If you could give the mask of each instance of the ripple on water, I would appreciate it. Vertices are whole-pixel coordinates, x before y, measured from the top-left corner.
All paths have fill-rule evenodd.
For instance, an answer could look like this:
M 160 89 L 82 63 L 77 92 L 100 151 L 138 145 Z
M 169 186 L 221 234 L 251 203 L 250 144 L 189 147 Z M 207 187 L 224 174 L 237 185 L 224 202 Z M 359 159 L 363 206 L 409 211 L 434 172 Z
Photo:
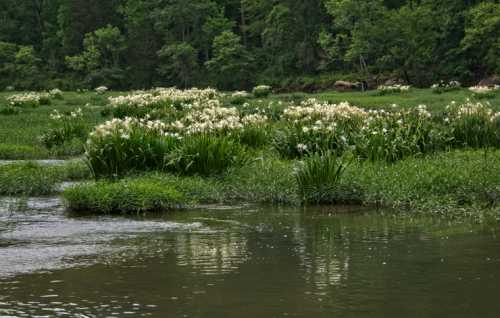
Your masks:
M 14 201 L 2 200 L 0 207 L 0 277 L 23 273 L 27 273 L 85 265 L 95 262 L 96 256 L 120 251 L 127 248 L 127 238 L 132 238 L 141 234 L 160 232 L 171 232 L 180 231 L 184 232 L 203 231 L 205 227 L 199 222 L 184 223 L 161 221 L 147 221 L 135 220 L 119 217 L 67 218 L 58 198 L 30 198 L 23 205 L 21 211 L 11 212 L 7 207 Z M 119 244 L 113 244 L 116 239 L 120 239 Z

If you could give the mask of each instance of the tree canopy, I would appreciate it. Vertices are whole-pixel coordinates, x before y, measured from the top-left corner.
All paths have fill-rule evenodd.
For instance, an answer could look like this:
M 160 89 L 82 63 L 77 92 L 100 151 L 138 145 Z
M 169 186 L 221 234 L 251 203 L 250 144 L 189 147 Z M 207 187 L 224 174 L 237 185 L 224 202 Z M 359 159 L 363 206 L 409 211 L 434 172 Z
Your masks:
M 456 80 L 473 83 L 483 77 L 500 72 L 500 2 L 493 0 L 284 0 L 277 1 L 263 0 L 36 0 L 29 1 L 2 0 L 0 6 L 0 88 L 13 85 L 19 89 L 31 89 L 57 87 L 68 89 L 105 85 L 115 89 L 144 88 L 154 86 L 217 86 L 222 89 L 242 89 L 261 83 L 279 85 L 291 78 L 324 76 L 366 78 L 397 78 L 418 86 L 427 86 L 439 80 Z

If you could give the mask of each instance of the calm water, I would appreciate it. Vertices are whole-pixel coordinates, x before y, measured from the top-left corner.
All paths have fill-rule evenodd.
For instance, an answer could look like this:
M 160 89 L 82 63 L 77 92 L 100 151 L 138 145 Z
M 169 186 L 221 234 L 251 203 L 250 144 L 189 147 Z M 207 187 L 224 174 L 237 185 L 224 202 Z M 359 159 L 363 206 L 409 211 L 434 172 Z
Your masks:
M 149 218 L 74 217 L 65 215 L 57 199 L 31 199 L 23 203 L 5 199 L 0 201 L 0 317 L 295 317 L 500 317 L 500 239 L 496 227 L 449 224 L 439 220 L 398 218 L 372 211 L 339 211 L 332 208 L 310 210 L 257 208 L 253 207 L 212 208 Z

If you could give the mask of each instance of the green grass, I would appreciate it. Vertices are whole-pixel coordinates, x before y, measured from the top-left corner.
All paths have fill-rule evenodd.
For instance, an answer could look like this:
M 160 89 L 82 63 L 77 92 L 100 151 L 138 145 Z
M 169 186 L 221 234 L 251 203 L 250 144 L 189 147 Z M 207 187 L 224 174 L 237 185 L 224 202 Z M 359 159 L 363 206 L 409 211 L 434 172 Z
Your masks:
M 76 181 L 88 179 L 91 175 L 87 166 L 81 161 L 70 161 L 66 164 L 61 166 L 45 166 L 32 162 L 19 163 L 4 165 L 0 165 L 0 195 L 29 195 L 34 196 L 55 194 L 58 190 L 58 185 L 64 181 Z
M 347 168 L 340 184 L 340 188 L 353 190 L 349 193 L 356 192 L 359 201 L 366 205 L 374 205 L 435 214 L 452 216 L 463 214 L 464 209 L 473 214 L 486 209 L 496 208 L 500 201 L 500 151 L 482 151 L 456 151 L 440 153 L 428 157 L 404 159 L 394 164 L 376 163 L 357 163 Z M 342 194 L 338 193 L 340 201 Z
M 0 114 L 0 159 L 32 159 L 65 158 L 83 153 L 83 147 L 70 146 L 66 149 L 50 151 L 46 150 L 41 143 L 40 138 L 50 127 L 50 114 L 55 110 L 62 112 L 66 112 L 73 111 L 79 107 L 83 109 L 85 115 L 84 117 L 87 131 L 91 131 L 96 124 L 102 122 L 105 118 L 101 117 L 100 111 L 105 102 L 105 96 L 100 96 L 98 101 L 95 93 L 88 93 L 64 92 L 62 100 L 56 99 L 52 100 L 51 105 L 43 105 L 37 108 L 29 109 L 22 109 L 19 114 L 9 115 L 4 115 Z M 6 98 L 15 93 L 0 93 L 0 108 L 7 103 Z M 8 151 L 8 147 L 18 147 Z M 86 107 L 87 103 L 92 106 Z
M 217 184 L 200 178 L 180 178 L 168 175 L 153 174 L 145 176 L 123 179 L 115 182 L 107 181 L 88 182 L 66 189 L 62 195 L 69 210 L 76 212 L 107 214 L 131 214 L 153 212 L 161 212 L 180 209 L 200 203 L 215 203 L 219 197 Z
M 297 99 L 317 98 L 318 100 L 336 103 L 347 101 L 356 106 L 373 109 L 380 108 L 388 109 L 391 105 L 396 104 L 403 108 L 408 108 L 415 107 L 422 104 L 427 105 L 429 110 L 433 112 L 440 112 L 444 111 L 446 106 L 452 101 L 463 102 L 468 98 L 472 98 L 474 94 L 465 88 L 454 91 L 437 94 L 433 93 L 431 89 L 418 89 L 412 88 L 409 92 L 379 96 L 376 91 L 358 92 L 335 92 L 335 91 L 313 94 L 291 94 L 275 95 L 270 99 L 286 99 L 293 100 L 295 95 Z M 481 101 L 487 101 L 491 103 L 495 111 L 500 111 L 500 93 L 497 92 L 493 98 Z

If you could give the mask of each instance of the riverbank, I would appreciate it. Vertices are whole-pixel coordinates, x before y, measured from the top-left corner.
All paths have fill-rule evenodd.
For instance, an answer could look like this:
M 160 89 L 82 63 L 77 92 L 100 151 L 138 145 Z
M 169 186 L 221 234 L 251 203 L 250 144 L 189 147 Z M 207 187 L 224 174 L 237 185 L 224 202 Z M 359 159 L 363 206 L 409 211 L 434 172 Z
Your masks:
M 500 176 L 497 172 L 500 168 L 500 151 L 487 152 L 483 151 L 454 151 L 421 158 L 409 158 L 393 164 L 358 162 L 351 163 L 346 169 L 340 182 L 329 185 L 323 196 L 322 204 L 346 204 L 393 208 L 405 213 L 421 213 L 450 218 L 470 217 L 479 221 L 485 217 L 497 217 L 500 211 L 497 206 L 500 201 Z M 254 162 L 244 168 L 236 169 L 218 178 L 180 177 L 168 174 L 157 173 L 126 178 L 118 181 L 88 181 L 65 190 L 62 194 L 69 210 L 80 212 L 109 213 L 141 213 L 186 208 L 205 203 L 232 204 L 245 203 L 298 206 L 302 204 L 300 194 L 294 173 L 299 162 L 290 162 L 273 159 L 267 159 Z
M 212 90 L 192 90 L 159 89 L 150 91 L 126 93 L 67 93 L 45 105 L 21 108 L 18 114 L 0 115 L 4 124 L 0 130 L 0 158 L 9 159 L 65 158 L 69 155 L 83 155 L 84 145 L 87 151 L 84 159 L 56 166 L 48 166 L 32 162 L 0 164 L 0 195 L 29 196 L 61 194 L 69 211 L 102 214 L 132 214 L 185 209 L 202 204 L 239 204 L 243 203 L 292 206 L 345 204 L 398 209 L 403 212 L 420 213 L 450 217 L 472 217 L 477 220 L 497 215 L 497 205 L 500 200 L 500 147 L 499 94 L 490 94 L 485 100 L 464 89 L 437 94 L 430 90 L 413 89 L 390 94 L 380 92 L 265 95 L 259 97 L 246 93 L 223 93 Z M 79 182 L 61 190 L 61 183 Z

